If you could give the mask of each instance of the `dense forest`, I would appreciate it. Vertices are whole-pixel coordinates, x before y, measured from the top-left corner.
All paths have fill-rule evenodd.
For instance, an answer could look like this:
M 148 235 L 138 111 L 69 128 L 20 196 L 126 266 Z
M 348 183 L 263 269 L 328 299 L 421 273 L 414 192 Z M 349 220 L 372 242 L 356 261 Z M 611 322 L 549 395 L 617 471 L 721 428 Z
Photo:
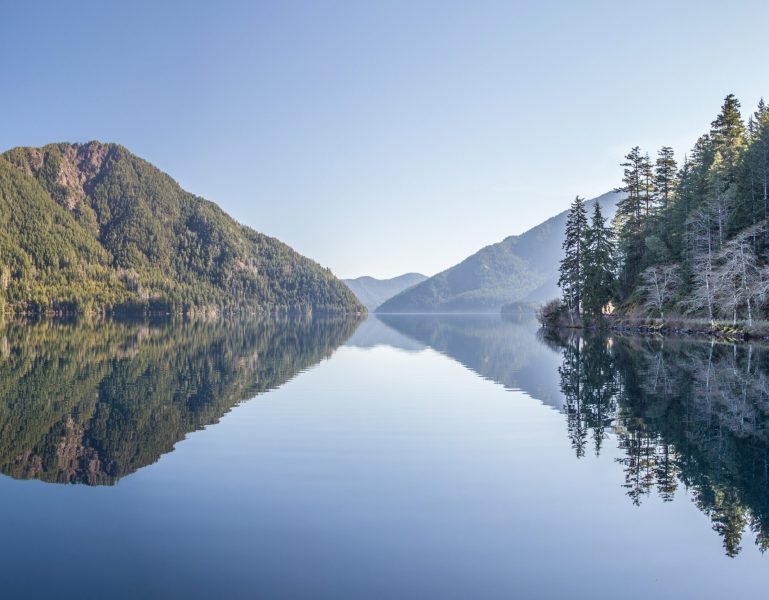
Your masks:
M 598 214 L 590 222 L 583 201 L 577 197 L 570 210 L 559 283 L 563 292 L 563 305 L 551 304 L 545 313 L 568 312 L 575 317 L 592 318 L 615 306 L 623 313 L 664 319 L 676 314 L 706 319 L 712 324 L 721 319 L 751 327 L 757 319 L 766 318 L 769 293 L 769 108 L 762 100 L 746 122 L 742 119 L 739 100 L 729 94 L 707 132 L 700 137 L 679 166 L 671 147 L 662 147 L 653 158 L 636 146 L 625 157 L 622 185 L 618 190 L 624 193 L 611 227 L 605 227 Z
M 281 385 L 303 370 L 327 357 L 355 331 L 359 318 L 339 316 L 318 317 L 300 316 L 251 320 L 196 320 L 186 323 L 125 323 L 110 319 L 99 322 L 60 323 L 45 319 L 36 324 L 12 323 L 0 327 L 0 457 L 0 472 L 15 478 L 93 485 L 109 485 L 145 466 L 154 463 L 188 433 L 216 422 L 236 404 Z
M 563 354 L 559 371 L 570 440 L 577 457 L 601 453 L 609 431 L 613 432 L 623 455 L 617 460 L 624 470 L 624 487 L 629 499 L 638 506 L 654 493 L 664 501 L 672 501 L 676 495 L 687 496 L 709 517 L 713 529 L 721 536 L 725 554 L 735 556 L 742 550 L 743 536 L 750 530 L 761 553 L 769 549 L 769 362 L 769 349 L 765 345 L 702 342 L 691 338 L 670 339 L 638 336 L 608 338 L 594 332 L 586 337 L 564 334 L 570 330 L 545 330 L 544 339 Z
M 350 290 L 327 270 L 278 241 L 239 224 L 211 202 L 184 191 L 172 178 L 119 145 L 93 142 L 86 144 L 54 144 L 39 148 L 17 148 L 0 155 L 0 311 L 90 313 L 119 309 L 171 312 L 248 311 L 252 312 L 309 311 L 357 312 L 364 310 Z

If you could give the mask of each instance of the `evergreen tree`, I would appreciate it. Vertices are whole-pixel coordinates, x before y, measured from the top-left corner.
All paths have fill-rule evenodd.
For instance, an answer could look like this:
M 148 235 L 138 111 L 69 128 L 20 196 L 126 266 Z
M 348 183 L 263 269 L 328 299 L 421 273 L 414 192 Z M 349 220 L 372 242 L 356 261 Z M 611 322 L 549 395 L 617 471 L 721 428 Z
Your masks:
M 753 142 L 758 136 L 765 125 L 769 124 L 769 106 L 767 106 L 762 97 L 758 104 L 757 110 L 750 116 L 747 129 L 748 141 Z
M 666 146 L 660 149 L 653 165 L 637 145 L 625 157 L 620 200 L 613 223 L 616 242 L 608 235 L 598 206 L 590 227 L 585 227 L 581 241 L 582 255 L 580 260 L 577 215 L 571 214 L 569 238 L 563 247 L 569 249 L 561 267 L 561 281 L 566 303 L 571 309 L 593 316 L 603 308 L 612 276 L 616 273 L 615 296 L 621 305 L 638 307 L 644 301 L 649 309 L 661 315 L 663 310 L 680 311 L 707 318 L 714 324 L 716 318 L 728 316 L 734 323 L 744 316 L 749 326 L 756 319 L 769 317 L 769 173 L 769 107 L 762 99 L 745 126 L 740 114 L 740 104 L 731 93 L 725 99 L 708 132 L 700 137 L 679 171 L 672 148 Z M 604 239 L 604 248 L 616 244 L 616 270 L 605 250 L 598 251 Z
M 570 311 L 579 316 L 582 308 L 584 284 L 585 250 L 585 242 L 587 227 L 587 218 L 583 198 L 577 196 L 572 204 L 567 218 L 565 238 L 563 243 L 564 257 L 560 264 L 558 285 L 562 289 L 564 301 Z
M 686 155 L 683 164 L 676 174 L 674 188 L 675 192 L 673 200 L 664 212 L 661 224 L 667 229 L 665 238 L 673 260 L 680 260 L 684 265 L 688 264 L 688 258 L 684 250 L 684 241 L 687 235 L 686 222 L 690 215 L 691 208 L 695 203 L 692 192 L 692 163 Z
M 619 229 L 626 232 L 636 231 L 640 229 L 644 195 L 644 160 L 640 148 L 636 145 L 625 157 L 626 162 L 620 164 L 624 167 L 623 186 L 616 190 L 625 193 L 626 197 L 618 202 L 615 220 Z
M 671 147 L 665 146 L 660 149 L 655 163 L 653 184 L 655 199 L 661 210 L 666 210 L 669 206 L 676 189 L 677 181 L 677 163 L 674 156 L 674 152 Z
M 750 143 L 744 155 L 744 169 L 740 199 L 741 217 L 753 226 L 763 219 L 765 224 L 769 224 L 769 109 L 761 99 L 757 110 L 751 118 L 749 126 L 749 137 Z M 736 229 L 743 223 L 737 222 Z
M 640 164 L 642 180 L 642 187 L 641 189 L 644 207 L 644 217 L 648 219 L 656 212 L 657 207 L 654 190 L 654 174 L 653 165 L 647 152 L 643 157 Z
M 583 305 L 584 311 L 590 315 L 600 315 L 603 309 L 611 299 L 613 291 L 615 266 L 614 262 L 615 248 L 613 229 L 606 225 L 599 203 L 595 201 L 591 223 L 586 232 L 585 241 L 585 255 Z
M 723 173 L 726 186 L 734 183 L 741 154 L 746 144 L 746 131 L 740 112 L 740 103 L 732 93 L 725 98 L 720 114 L 711 124 L 711 132 L 710 136 L 713 142 L 714 152 L 720 153 L 723 163 Z
M 621 259 L 620 277 L 622 290 L 630 290 L 640 271 L 644 247 L 644 226 L 651 202 L 651 168 L 647 156 L 642 154 L 640 148 L 636 145 L 625 157 L 626 161 L 620 165 L 624 167 L 623 186 L 616 190 L 625 193 L 625 197 L 618 202 L 614 223 L 619 242 L 618 247 Z

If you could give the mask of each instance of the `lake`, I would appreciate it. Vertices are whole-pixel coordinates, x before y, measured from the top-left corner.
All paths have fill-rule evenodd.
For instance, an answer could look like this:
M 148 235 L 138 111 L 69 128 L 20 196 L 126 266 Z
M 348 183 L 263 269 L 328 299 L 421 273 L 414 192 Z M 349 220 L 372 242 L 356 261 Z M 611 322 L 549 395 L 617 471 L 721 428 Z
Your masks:
M 592 598 L 713 598 L 758 596 L 769 587 L 769 350 L 765 345 L 654 337 L 580 337 L 568 332 L 542 333 L 532 320 L 484 316 L 384 316 L 364 319 L 302 318 L 229 322 L 65 323 L 7 324 L 0 326 L 0 557 L 2 598 Z

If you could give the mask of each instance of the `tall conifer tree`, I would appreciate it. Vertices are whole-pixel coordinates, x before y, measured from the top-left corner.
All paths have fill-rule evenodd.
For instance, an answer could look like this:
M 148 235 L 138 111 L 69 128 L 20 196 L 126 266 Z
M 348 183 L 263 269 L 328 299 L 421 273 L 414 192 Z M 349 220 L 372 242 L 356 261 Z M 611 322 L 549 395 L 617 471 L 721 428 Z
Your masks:
M 616 191 L 625 192 L 626 196 L 618 202 L 615 221 L 619 229 L 626 233 L 637 232 L 640 228 L 643 208 L 644 194 L 644 158 L 639 147 L 635 146 L 625 157 L 625 161 L 620 165 L 624 167 L 623 186 Z
M 648 157 L 643 154 L 637 145 L 625 157 L 625 161 L 620 165 L 624 167 L 623 186 L 616 190 L 624 193 L 625 197 L 617 203 L 617 210 L 614 220 L 614 224 L 619 240 L 619 252 L 621 259 L 621 268 L 620 277 L 623 290 L 630 291 L 641 269 L 644 247 L 644 229 L 650 201 L 650 168 Z
M 720 112 L 716 119 L 711 124 L 711 131 L 710 136 L 713 143 L 714 153 L 719 153 L 723 162 L 723 174 L 726 179 L 725 186 L 734 183 L 737 173 L 737 169 L 741 154 L 746 144 L 746 130 L 740 112 L 740 103 L 733 94 L 729 94 L 725 99 Z
M 744 202 L 750 204 L 750 211 L 752 224 L 758 223 L 759 218 L 769 225 L 769 109 L 762 99 L 759 103 L 757 110 L 751 118 L 749 133 L 750 144 L 744 155 L 745 176 L 742 188 L 745 196 Z
M 665 146 L 660 149 L 655 163 L 654 172 L 654 192 L 656 203 L 662 211 L 666 211 L 669 206 L 677 185 L 677 163 L 675 159 L 674 152 L 671 147 Z
M 587 217 L 583 198 L 576 196 L 571 206 L 567 219 L 565 237 L 563 244 L 564 256 L 560 264 L 558 285 L 562 290 L 564 300 L 569 310 L 580 316 L 582 307 L 584 284 L 585 250 L 585 241 L 587 230 Z
M 641 163 L 642 187 L 642 195 L 644 207 L 644 218 L 649 219 L 656 211 L 657 205 L 654 190 L 654 172 L 652 163 L 647 152 L 644 156 Z
M 591 223 L 586 232 L 585 241 L 585 255 L 583 305 L 584 311 L 591 315 L 599 315 L 612 297 L 614 281 L 614 262 L 615 250 L 613 229 L 606 225 L 599 203 L 595 201 Z

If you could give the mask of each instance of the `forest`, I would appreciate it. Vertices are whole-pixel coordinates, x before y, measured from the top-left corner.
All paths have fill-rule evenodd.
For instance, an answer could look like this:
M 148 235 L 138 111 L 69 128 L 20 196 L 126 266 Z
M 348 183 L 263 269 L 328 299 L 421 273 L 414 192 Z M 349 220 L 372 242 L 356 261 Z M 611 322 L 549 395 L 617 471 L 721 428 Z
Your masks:
M 608 312 L 664 320 L 677 317 L 705 320 L 712 325 L 722 321 L 751 328 L 768 315 L 769 304 L 769 108 L 762 99 L 746 121 L 742 118 L 740 102 L 730 93 L 706 133 L 702 134 L 679 166 L 673 148 L 663 145 L 653 158 L 637 145 L 624 156 L 621 190 L 624 194 L 611 225 L 606 225 L 597 206 L 590 220 L 584 201 L 578 196 L 571 206 L 563 245 L 564 257 L 559 268 L 562 299 L 549 305 L 542 314 L 544 320 L 593 320 Z
M 170 176 L 118 145 L 92 142 L 85 144 L 53 144 L 40 148 L 16 148 L 0 155 L 0 312 L 93 314 L 122 311 L 175 313 L 268 312 L 365 312 L 350 290 L 329 271 L 279 241 L 238 223 L 215 204 L 183 190 Z

